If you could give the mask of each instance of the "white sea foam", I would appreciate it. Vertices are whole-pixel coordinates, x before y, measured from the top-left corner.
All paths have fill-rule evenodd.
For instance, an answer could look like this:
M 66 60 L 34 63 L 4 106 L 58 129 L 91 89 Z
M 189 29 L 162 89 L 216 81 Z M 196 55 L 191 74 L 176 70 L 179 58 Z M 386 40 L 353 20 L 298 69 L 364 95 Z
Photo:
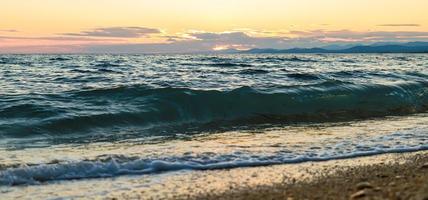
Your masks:
M 61 162 L 53 164 L 40 164 L 32 166 L 11 167 L 0 171 L 0 185 L 10 185 L 33 184 L 50 181 L 77 179 L 111 177 L 122 175 L 136 175 L 156 173 L 181 170 L 208 170 L 232 168 L 306 162 L 309 161 L 323 161 L 335 159 L 340 159 L 388 153 L 409 152 L 423 150 L 428 150 L 428 130 L 423 128 L 412 129 L 399 131 L 390 134 L 359 137 L 349 140 L 349 138 L 333 138 L 322 143 L 318 143 L 303 147 L 295 147 L 277 148 L 273 151 L 264 151 L 264 153 L 247 151 L 232 151 L 228 153 L 222 153 L 204 152 L 193 155 L 183 154 L 183 155 L 148 157 L 127 157 L 126 155 L 114 156 L 103 159 L 83 161 L 75 161 Z

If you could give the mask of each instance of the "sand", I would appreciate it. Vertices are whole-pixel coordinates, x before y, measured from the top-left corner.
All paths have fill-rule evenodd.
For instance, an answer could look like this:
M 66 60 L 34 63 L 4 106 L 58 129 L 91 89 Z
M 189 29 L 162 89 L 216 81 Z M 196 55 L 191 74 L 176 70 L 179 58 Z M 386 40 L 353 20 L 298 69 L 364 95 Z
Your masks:
M 295 183 L 275 184 L 271 186 L 249 188 L 238 190 L 231 190 L 221 194 L 215 195 L 199 196 L 194 199 L 411 199 L 424 200 L 428 199 L 428 153 L 423 153 L 410 156 L 407 156 L 402 160 L 393 163 L 385 164 L 376 164 L 364 166 L 353 166 L 341 169 L 342 168 L 326 169 L 322 172 L 314 175 L 314 179 L 308 180 L 301 180 Z M 330 174 L 330 170 L 336 171 Z
M 321 162 L 314 162 L 263 167 L 243 168 L 226 170 L 204 171 L 184 172 L 169 176 L 158 184 L 144 189 L 138 189 L 110 195 L 110 199 L 412 199 L 421 200 L 428 199 L 428 151 L 411 153 L 391 154 Z

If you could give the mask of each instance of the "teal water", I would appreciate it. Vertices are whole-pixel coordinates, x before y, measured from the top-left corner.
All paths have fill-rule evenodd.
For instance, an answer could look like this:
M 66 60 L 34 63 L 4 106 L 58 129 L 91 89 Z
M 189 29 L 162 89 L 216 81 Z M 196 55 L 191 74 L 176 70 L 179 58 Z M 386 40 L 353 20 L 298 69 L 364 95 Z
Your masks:
M 0 55 L 0 185 L 10 186 L 79 179 L 136 175 L 182 170 L 205 170 L 327 160 L 377 154 L 381 153 L 414 151 L 428 149 L 426 122 L 426 112 L 428 108 L 428 54 L 366 54 L 275 55 L 263 54 L 259 55 Z M 245 148 L 220 145 L 217 140 L 242 142 L 242 138 L 250 132 L 256 132 L 258 142 L 250 142 L 250 137 L 242 144 Z M 320 129 L 328 130 L 335 137 L 318 140 L 319 134 L 310 135 Z M 376 126 L 371 130 L 354 124 L 377 124 L 382 123 L 390 126 Z M 269 134 L 275 128 L 275 136 L 282 139 L 273 141 Z M 208 147 L 201 145 L 201 139 L 215 145 Z M 305 138 L 306 144 L 292 143 L 300 138 Z M 345 136 L 333 127 L 350 132 Z M 89 147 L 90 151 L 82 153 L 82 147 Z M 31 154 L 37 154 L 37 159 L 31 158 Z M 189 141 L 192 148 L 185 148 Z M 166 145 L 173 150 L 165 150 Z

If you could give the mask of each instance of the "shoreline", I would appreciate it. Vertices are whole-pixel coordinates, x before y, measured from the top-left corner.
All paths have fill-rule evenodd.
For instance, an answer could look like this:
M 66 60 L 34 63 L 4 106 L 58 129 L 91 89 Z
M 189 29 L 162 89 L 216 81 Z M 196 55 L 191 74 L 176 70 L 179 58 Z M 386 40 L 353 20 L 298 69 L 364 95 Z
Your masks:
M 171 175 L 150 188 L 140 189 L 109 195 L 111 199 L 241 199 L 412 199 L 421 200 L 428 199 L 428 150 L 410 153 L 395 153 L 347 159 L 272 166 L 262 167 L 244 168 L 225 170 L 199 171 L 179 173 Z

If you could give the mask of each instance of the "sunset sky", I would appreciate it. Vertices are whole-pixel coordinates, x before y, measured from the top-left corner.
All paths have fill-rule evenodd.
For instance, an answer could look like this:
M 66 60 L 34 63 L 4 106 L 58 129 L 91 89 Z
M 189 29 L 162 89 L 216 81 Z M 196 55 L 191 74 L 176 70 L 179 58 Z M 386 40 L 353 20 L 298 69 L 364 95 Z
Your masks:
M 422 41 L 428 41 L 428 0 L 423 0 L 0 0 L 0 53 L 55 53 L 59 52 L 80 53 L 108 52 L 129 53 L 159 53 L 194 52 L 229 49 L 315 47 L 335 44 Z

